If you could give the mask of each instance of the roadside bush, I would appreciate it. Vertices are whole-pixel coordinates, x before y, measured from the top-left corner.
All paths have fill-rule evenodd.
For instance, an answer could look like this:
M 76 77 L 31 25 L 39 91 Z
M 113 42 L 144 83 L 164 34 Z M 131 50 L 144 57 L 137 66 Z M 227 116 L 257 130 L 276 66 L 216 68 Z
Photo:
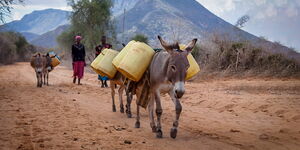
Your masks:
M 33 46 L 29 44 L 26 40 L 21 34 L 12 32 L 1 32 L 0 35 L 0 63 L 3 64 L 10 64 L 17 61 L 28 61 L 32 53 L 33 53 L 36 51 L 36 47 Z
M 247 41 L 231 41 L 225 38 L 215 37 L 209 41 L 215 45 L 213 46 L 207 46 L 207 43 L 203 43 L 195 48 L 192 54 L 197 60 L 201 68 L 202 75 L 209 74 L 224 76 L 261 76 L 265 77 L 269 76 L 276 77 L 300 77 L 300 64 L 295 60 L 281 53 L 276 53 L 272 51 L 267 51 L 265 47 L 260 45 L 259 47 Z M 278 49 L 278 47 L 275 48 Z
M 147 45 L 148 41 L 148 37 L 142 34 L 137 34 L 130 39 L 133 40 L 146 43 Z

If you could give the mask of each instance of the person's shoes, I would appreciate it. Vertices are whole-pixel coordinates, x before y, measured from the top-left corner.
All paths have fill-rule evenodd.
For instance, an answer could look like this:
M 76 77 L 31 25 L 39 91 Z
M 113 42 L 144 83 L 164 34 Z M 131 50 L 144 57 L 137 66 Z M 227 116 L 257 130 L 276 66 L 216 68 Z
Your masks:
M 78 79 L 78 85 L 83 85 L 80 83 L 80 79 Z
M 76 81 L 76 77 L 74 77 L 73 82 L 75 85 Z

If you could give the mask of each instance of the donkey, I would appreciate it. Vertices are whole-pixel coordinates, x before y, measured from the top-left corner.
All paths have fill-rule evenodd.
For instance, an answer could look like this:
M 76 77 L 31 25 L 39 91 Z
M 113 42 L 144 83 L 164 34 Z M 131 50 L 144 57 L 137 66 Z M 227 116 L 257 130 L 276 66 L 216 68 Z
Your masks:
M 179 119 L 182 109 L 180 98 L 184 95 L 185 91 L 185 79 L 187 71 L 189 67 L 189 63 L 187 57 L 194 47 L 198 39 L 193 39 L 187 46 L 184 50 L 180 50 L 179 43 L 171 44 L 167 44 L 159 35 L 158 37 L 160 42 L 165 51 L 161 51 L 155 54 L 149 67 L 149 85 L 150 83 L 149 94 L 150 99 L 149 101 L 148 108 L 150 121 L 150 125 L 152 129 L 152 131 L 156 133 L 157 138 L 162 138 L 163 134 L 161 124 L 161 117 L 163 110 L 161 105 L 160 94 L 163 93 L 168 93 L 174 103 L 176 112 L 176 116 L 171 129 L 170 134 L 171 138 L 176 138 L 177 134 L 177 130 L 179 123 Z M 156 105 L 156 110 L 157 122 L 155 123 L 153 114 L 154 110 L 154 102 Z M 137 120 L 136 124 L 139 124 L 139 116 L 137 116 Z M 136 114 L 139 115 L 139 113 Z
M 31 63 L 31 65 L 34 69 L 36 73 L 37 81 L 37 87 L 42 87 L 43 81 L 42 82 L 42 77 L 44 70 L 44 69 L 46 65 L 44 60 L 44 56 L 43 56 L 39 53 L 34 54 L 31 58 L 30 65 Z
M 129 88 L 126 88 L 128 83 L 130 82 L 126 77 L 119 72 L 117 70 L 117 72 L 113 79 L 110 80 L 110 84 L 112 100 L 112 111 L 115 112 L 116 112 L 115 99 L 115 91 L 116 85 L 118 85 L 120 86 L 118 90 L 120 106 L 120 112 L 123 113 L 124 113 L 124 109 L 123 98 L 123 92 L 125 88 L 127 98 L 126 111 L 127 117 L 130 118 L 132 117 L 130 106 L 131 106 L 132 95 L 127 89 Z M 122 45 L 124 47 L 126 46 L 123 42 Z
M 52 58 L 56 56 L 51 57 L 50 58 L 49 53 L 47 53 L 47 54 L 43 56 L 43 59 L 45 66 L 43 70 L 44 81 L 44 85 L 48 85 L 46 86 L 50 85 L 48 84 L 49 72 L 51 72 L 53 69 L 52 64 L 51 66 Z
M 110 84 L 112 100 L 112 111 L 115 112 L 116 112 L 115 99 L 115 91 L 116 85 L 119 85 L 118 93 L 119 95 L 120 108 L 120 112 L 123 113 L 124 113 L 123 97 L 122 99 L 124 88 L 125 90 L 125 84 L 124 86 L 125 81 L 125 77 L 119 72 L 117 72 L 113 79 L 110 80 Z

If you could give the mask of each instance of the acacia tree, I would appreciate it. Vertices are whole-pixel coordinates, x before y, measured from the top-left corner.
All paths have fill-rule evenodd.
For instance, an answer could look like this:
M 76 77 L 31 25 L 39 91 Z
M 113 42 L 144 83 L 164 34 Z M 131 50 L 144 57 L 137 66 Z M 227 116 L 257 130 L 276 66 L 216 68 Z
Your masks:
M 245 24 L 250 20 L 250 16 L 249 15 L 245 15 L 241 17 L 237 20 L 237 21 L 235 25 L 236 27 L 240 28 L 244 27 Z
M 83 38 L 83 42 L 86 46 L 88 50 L 92 49 L 101 41 L 101 36 L 105 35 L 109 38 L 110 42 L 114 42 L 111 40 L 115 40 L 114 25 L 113 26 L 112 15 L 110 9 L 113 5 L 112 1 L 110 0 L 69 0 L 68 3 L 73 9 L 72 13 L 70 17 L 71 23 L 71 27 L 66 33 L 62 33 L 58 38 L 58 43 L 65 44 L 71 44 L 68 42 L 72 41 L 75 35 L 81 35 Z
M 12 5 L 14 4 L 21 3 L 23 4 L 25 0 L 0 0 L 0 22 L 5 23 L 5 17 L 10 17 L 11 11 L 13 9 Z

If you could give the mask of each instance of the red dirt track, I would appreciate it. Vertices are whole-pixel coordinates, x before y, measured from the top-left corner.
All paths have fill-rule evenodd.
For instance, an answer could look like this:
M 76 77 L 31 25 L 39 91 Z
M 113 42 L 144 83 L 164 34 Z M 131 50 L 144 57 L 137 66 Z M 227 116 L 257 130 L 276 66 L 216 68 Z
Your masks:
M 173 104 L 167 95 L 162 95 L 163 109 L 162 121 L 164 139 L 157 139 L 151 130 L 146 109 L 141 109 L 141 129 L 134 128 L 135 118 L 135 99 L 132 105 L 133 118 L 127 118 L 125 114 L 121 114 L 117 106 L 117 112 L 112 112 L 110 88 L 101 88 L 97 81 L 96 74 L 86 73 L 81 86 L 76 85 L 72 83 L 72 71 L 60 66 L 50 73 L 50 86 L 45 86 L 37 89 L 35 74 L 29 63 L 17 63 L 13 65 L 0 66 L 0 150 L 34 150 L 47 149 L 61 150 L 68 149 L 72 150 L 87 149 L 93 150 L 108 149 L 144 149 L 175 150 L 180 149 L 189 150 L 225 150 L 243 149 L 278 150 L 295 150 L 300 149 L 300 80 L 293 79 L 287 80 L 272 79 L 268 80 L 258 79 L 231 80 L 224 81 L 186 82 L 186 93 L 181 100 L 183 109 L 179 124 L 179 128 L 176 140 L 169 137 L 169 133 L 175 113 Z M 124 95 L 124 104 L 126 99 Z

